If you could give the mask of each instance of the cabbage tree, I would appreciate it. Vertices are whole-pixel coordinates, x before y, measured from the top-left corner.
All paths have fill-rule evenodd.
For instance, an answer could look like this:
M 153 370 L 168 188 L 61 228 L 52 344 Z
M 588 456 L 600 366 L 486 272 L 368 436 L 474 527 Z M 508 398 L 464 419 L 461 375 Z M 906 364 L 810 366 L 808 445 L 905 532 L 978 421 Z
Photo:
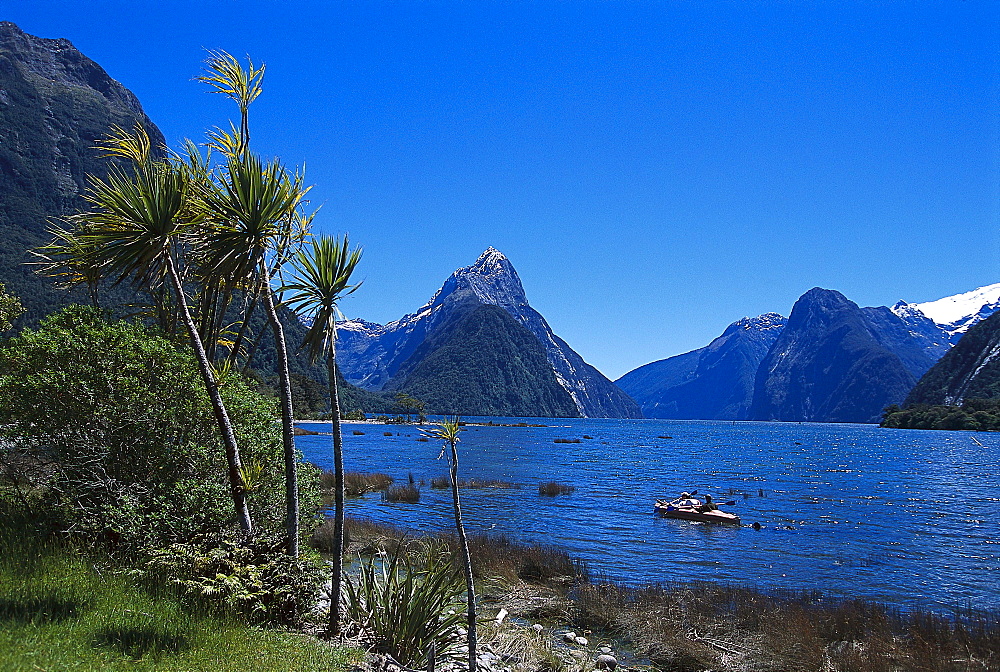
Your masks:
M 281 289 L 288 292 L 287 303 L 292 309 L 310 316 L 313 322 L 304 337 L 302 347 L 306 348 L 311 361 L 316 363 L 322 356 L 326 359 L 330 397 L 334 466 L 336 483 L 333 552 L 335 557 L 332 580 L 330 620 L 328 630 L 332 636 L 340 633 L 340 604 L 343 569 L 342 564 L 344 537 L 344 502 L 345 494 L 339 400 L 336 365 L 336 324 L 339 300 L 357 290 L 361 283 L 351 284 L 351 279 L 362 254 L 361 248 L 350 249 L 347 235 L 341 240 L 327 236 L 314 238 L 294 256 L 291 281 Z

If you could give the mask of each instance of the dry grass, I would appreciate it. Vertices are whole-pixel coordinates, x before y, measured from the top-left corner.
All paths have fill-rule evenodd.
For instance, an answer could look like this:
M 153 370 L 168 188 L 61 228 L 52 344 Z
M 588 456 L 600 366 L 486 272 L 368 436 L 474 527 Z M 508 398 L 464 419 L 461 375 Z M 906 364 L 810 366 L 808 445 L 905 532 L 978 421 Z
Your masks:
M 392 485 L 394 479 L 386 474 L 380 473 L 345 472 L 344 476 L 345 484 L 345 492 L 348 497 L 360 496 L 368 493 L 386 490 Z M 336 477 L 334 472 L 324 471 L 320 474 L 321 488 L 325 491 L 332 492 L 336 486 Z
M 540 495 L 553 496 L 572 493 L 575 489 L 575 486 L 560 483 L 556 481 L 548 481 L 539 484 L 538 489 Z
M 574 594 L 575 621 L 589 628 L 615 633 L 627 639 L 659 669 L 690 669 L 751 670 L 763 672 L 810 672 L 823 669 L 832 672 L 888 672 L 898 670 L 964 672 L 1000 670 L 1000 622 L 996 614 L 968 613 L 948 617 L 923 613 L 906 614 L 863 600 L 830 601 L 815 593 L 769 595 L 753 589 L 705 583 L 672 587 L 652 586 L 636 588 L 606 583 L 582 585 Z
M 418 503 L 420 499 L 420 491 L 419 487 L 411 483 L 404 485 L 392 486 L 381 492 L 383 501 L 391 503 L 405 502 L 406 503 Z
M 517 484 L 505 481 L 489 479 L 471 479 L 467 480 L 459 479 L 459 487 L 462 489 L 486 489 L 490 488 L 499 489 L 515 489 L 519 487 Z M 433 477 L 430 482 L 431 487 L 435 489 L 446 489 L 451 488 L 450 477 L 446 476 Z

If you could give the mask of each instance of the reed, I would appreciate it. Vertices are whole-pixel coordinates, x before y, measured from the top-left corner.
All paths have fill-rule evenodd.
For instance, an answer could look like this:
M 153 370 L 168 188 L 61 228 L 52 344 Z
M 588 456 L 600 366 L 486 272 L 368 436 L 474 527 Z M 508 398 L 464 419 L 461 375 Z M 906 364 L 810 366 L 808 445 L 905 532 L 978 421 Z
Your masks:
M 575 489 L 575 486 L 561 483 L 557 481 L 547 481 L 539 484 L 538 489 L 540 495 L 553 496 L 572 493 Z
M 391 486 L 382 492 L 382 499 L 387 502 L 394 503 L 402 502 L 409 503 L 417 503 L 420 499 L 420 491 L 419 487 L 411 483 L 405 485 Z
M 461 489 L 486 489 L 490 488 L 499 489 L 515 489 L 519 487 L 516 483 L 499 480 L 489 479 L 470 479 L 468 480 L 460 479 L 458 484 Z M 433 477 L 430 482 L 431 487 L 435 489 L 447 489 L 451 487 L 450 479 L 447 475 L 446 476 Z
M 392 485 L 393 479 L 389 475 L 382 473 L 345 472 L 344 477 L 345 492 L 347 496 L 356 497 L 372 492 L 383 491 Z M 333 491 L 336 486 L 336 476 L 334 472 L 324 471 L 320 474 L 321 488 L 325 491 Z
M 506 535 L 480 534 L 469 537 L 470 553 L 473 559 L 473 571 L 478 577 L 501 578 L 510 581 L 520 580 L 541 585 L 566 585 L 587 582 L 589 574 L 586 564 L 575 560 L 563 549 L 550 545 L 518 542 Z

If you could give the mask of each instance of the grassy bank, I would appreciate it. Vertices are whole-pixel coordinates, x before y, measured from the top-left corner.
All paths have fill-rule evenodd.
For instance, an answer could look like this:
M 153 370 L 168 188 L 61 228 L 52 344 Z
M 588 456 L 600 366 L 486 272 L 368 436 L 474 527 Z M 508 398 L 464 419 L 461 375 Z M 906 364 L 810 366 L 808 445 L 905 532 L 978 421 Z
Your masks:
M 245 672 L 304 670 L 343 672 L 358 652 L 331 646 L 306 635 L 248 626 L 236 619 L 211 615 L 204 610 L 170 596 L 156 595 L 133 580 L 126 571 L 102 567 L 60 545 L 41 542 L 39 537 L 6 521 L 0 527 L 0 669 L 11 672 L 47 670 L 203 670 Z
M 489 624 L 482 639 L 495 650 L 507 652 L 511 669 L 520 672 L 542 670 L 591 672 L 599 646 L 611 645 L 630 667 L 645 667 L 669 672 L 736 671 L 775 672 L 982 672 L 1000 669 L 1000 613 L 964 611 L 948 614 L 906 611 L 865 600 L 828 598 L 814 591 L 782 592 L 704 582 L 670 585 L 629 586 L 592 577 L 586 567 L 558 548 L 540 544 L 524 544 L 500 535 L 480 535 L 469 539 L 485 619 L 503 609 L 521 623 L 545 625 L 542 633 L 515 623 Z M 366 520 L 349 520 L 347 530 L 352 553 L 372 553 L 401 546 L 418 551 L 425 543 L 453 544 L 448 532 L 431 537 Z M 587 634 L 587 646 L 565 645 L 558 636 L 567 630 Z

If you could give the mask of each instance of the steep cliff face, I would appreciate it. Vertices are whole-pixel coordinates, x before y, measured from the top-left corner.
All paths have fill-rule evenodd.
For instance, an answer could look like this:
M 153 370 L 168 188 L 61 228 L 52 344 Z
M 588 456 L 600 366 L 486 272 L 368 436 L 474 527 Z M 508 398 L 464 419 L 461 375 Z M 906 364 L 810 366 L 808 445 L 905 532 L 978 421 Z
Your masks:
M 540 343 L 534 335 L 499 306 L 470 303 L 466 310 L 455 311 L 454 324 L 441 324 L 428 336 L 426 352 L 418 349 L 411 364 L 405 363 L 387 389 L 404 391 L 426 402 L 428 412 L 494 416 L 579 417 L 579 412 L 571 397 L 559 383 Z
M 431 300 L 417 311 L 385 325 L 358 320 L 347 321 L 338 327 L 338 351 L 343 372 L 348 381 L 366 388 L 376 390 L 399 387 L 407 376 L 429 352 L 428 339 L 441 325 L 453 323 L 455 313 L 476 305 L 493 305 L 503 309 L 539 341 L 557 381 L 573 400 L 579 414 L 586 417 L 642 417 L 637 404 L 555 335 L 543 317 L 530 306 L 517 273 L 508 259 L 494 248 L 488 248 L 473 265 L 456 270 L 445 282 Z
M 994 313 L 990 317 L 975 324 L 967 330 L 957 344 L 936 363 L 919 381 L 906 398 L 905 404 L 960 405 L 965 399 L 989 399 L 1000 398 L 1000 314 Z
M 784 317 L 775 313 L 768 313 L 753 318 L 747 317 L 733 323 L 717 338 L 704 348 L 639 367 L 615 382 L 639 403 L 646 417 L 681 419 L 745 419 L 753 396 L 755 376 L 761 362 L 783 329 L 786 321 Z
M 750 419 L 765 420 L 845 422 L 876 422 L 885 406 L 900 402 L 914 385 L 916 378 L 897 355 L 880 343 L 862 309 L 838 292 L 814 287 L 796 302 L 784 329 L 761 364 L 756 376 L 753 399 L 749 413 Z
M 55 292 L 46 281 L 36 276 L 25 262 L 32 260 L 29 250 L 49 242 L 45 232 L 49 218 L 69 214 L 82 208 L 87 174 L 105 175 L 107 163 L 93 147 L 115 127 L 129 128 L 141 123 L 157 146 L 163 145 L 163 136 L 144 113 L 136 97 L 66 40 L 51 40 L 28 35 L 11 22 L 0 22 L 0 280 L 24 302 L 30 322 L 75 298 L 64 292 Z

